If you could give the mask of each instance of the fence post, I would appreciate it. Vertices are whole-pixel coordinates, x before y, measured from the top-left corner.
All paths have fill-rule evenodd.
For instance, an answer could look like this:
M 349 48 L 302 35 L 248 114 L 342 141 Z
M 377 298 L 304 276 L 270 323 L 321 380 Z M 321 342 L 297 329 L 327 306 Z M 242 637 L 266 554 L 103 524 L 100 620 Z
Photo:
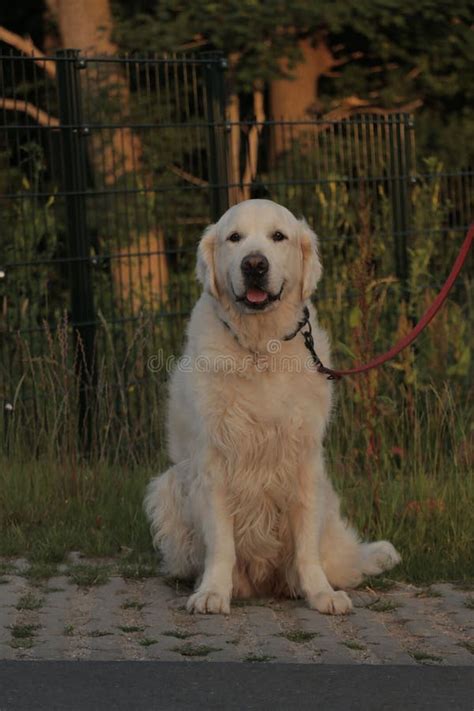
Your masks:
M 209 166 L 209 179 L 211 190 L 211 216 L 214 223 L 229 207 L 228 191 L 227 152 L 227 132 L 225 122 L 225 109 L 226 105 L 224 72 L 227 67 L 227 61 L 223 57 L 218 60 L 214 59 L 205 64 L 205 74 L 207 105 L 207 120 L 209 125 L 208 134 Z
M 391 134 L 392 154 L 391 158 L 392 166 L 392 204 L 395 272 L 402 286 L 404 298 L 408 300 L 409 257 L 408 252 L 408 238 L 410 230 L 410 209 L 409 190 L 411 178 L 411 142 L 408 133 L 413 127 L 413 119 L 407 114 L 401 114 L 394 117 Z
M 79 437 L 86 450 L 89 449 L 92 432 L 92 400 L 94 389 L 95 369 L 94 365 L 95 349 L 95 314 L 91 272 L 89 235 L 87 228 L 86 210 L 87 168 L 87 147 L 85 143 L 88 130 L 83 124 L 80 80 L 79 73 L 84 66 L 79 58 L 79 50 L 65 49 L 56 52 L 57 80 L 60 126 L 60 152 L 62 188 L 65 194 L 68 268 L 71 304 L 71 320 L 74 333 L 74 342 L 79 384 Z

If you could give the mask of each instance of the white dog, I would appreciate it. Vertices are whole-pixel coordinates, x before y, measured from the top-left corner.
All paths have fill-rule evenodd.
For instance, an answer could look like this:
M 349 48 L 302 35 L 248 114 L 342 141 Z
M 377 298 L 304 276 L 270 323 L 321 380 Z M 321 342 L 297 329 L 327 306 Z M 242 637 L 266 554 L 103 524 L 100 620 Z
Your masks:
M 248 200 L 230 208 L 217 223 L 206 230 L 198 248 L 197 276 L 205 288 L 191 315 L 184 358 L 172 375 L 168 431 L 171 468 L 150 482 L 144 504 L 152 527 L 155 546 L 161 550 L 165 572 L 172 576 L 197 579 L 196 590 L 187 603 L 189 612 L 229 613 L 231 598 L 270 595 L 304 596 L 310 607 L 324 613 L 343 614 L 351 611 L 351 600 L 342 589 L 357 586 L 365 575 L 373 575 L 392 568 L 401 559 L 390 542 L 361 543 L 354 530 L 340 517 L 339 502 L 324 469 L 323 439 L 331 408 L 331 382 L 315 369 L 301 333 L 304 313 L 307 306 L 317 351 L 324 365 L 330 363 L 328 336 L 318 327 L 315 311 L 309 301 L 321 273 L 316 237 L 304 220 L 298 220 L 285 208 L 267 200 Z

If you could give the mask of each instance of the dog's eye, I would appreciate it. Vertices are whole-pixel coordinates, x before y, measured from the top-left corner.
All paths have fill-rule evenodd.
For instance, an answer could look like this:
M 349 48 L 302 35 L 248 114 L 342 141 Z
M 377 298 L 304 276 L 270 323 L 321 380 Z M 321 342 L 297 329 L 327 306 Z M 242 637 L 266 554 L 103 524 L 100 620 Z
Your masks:
M 239 233 L 235 232 L 227 237 L 228 241 L 235 242 L 239 242 L 241 238 L 241 236 Z
M 287 239 L 287 237 L 281 232 L 280 231 L 276 231 L 272 236 L 273 241 L 278 242 L 282 241 Z

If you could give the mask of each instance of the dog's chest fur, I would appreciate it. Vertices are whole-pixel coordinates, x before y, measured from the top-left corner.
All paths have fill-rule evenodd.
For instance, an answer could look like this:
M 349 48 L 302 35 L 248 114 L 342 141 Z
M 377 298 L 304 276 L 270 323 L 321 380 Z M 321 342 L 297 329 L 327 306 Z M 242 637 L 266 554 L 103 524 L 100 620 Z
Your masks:
M 289 374 L 262 372 L 246 380 L 224 374 L 225 384 L 214 379 L 208 390 L 206 411 L 215 413 L 209 430 L 222 457 L 229 509 L 234 518 L 234 534 L 237 557 L 240 565 L 245 567 L 254 583 L 268 579 L 269 571 L 279 567 L 292 551 L 288 513 L 289 509 L 297 500 L 301 491 L 300 480 L 302 469 L 307 463 L 308 455 L 321 440 L 324 423 L 320 418 L 321 407 L 314 407 L 314 397 L 326 397 L 325 412 L 329 407 L 329 397 L 323 383 L 321 392 L 316 381 L 310 379 L 320 377 L 312 373 L 306 376 L 300 373 Z M 254 378 L 259 380 L 257 388 Z

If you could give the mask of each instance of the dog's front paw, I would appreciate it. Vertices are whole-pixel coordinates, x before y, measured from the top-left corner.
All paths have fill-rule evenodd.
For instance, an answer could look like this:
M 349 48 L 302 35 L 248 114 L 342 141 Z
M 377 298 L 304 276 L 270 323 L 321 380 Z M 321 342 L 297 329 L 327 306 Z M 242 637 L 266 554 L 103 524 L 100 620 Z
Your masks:
M 188 599 L 187 606 L 188 613 L 199 613 L 204 614 L 208 613 L 219 614 L 230 614 L 230 595 L 214 590 L 205 588 L 200 588 Z
M 308 598 L 308 603 L 311 608 L 315 609 L 324 614 L 340 615 L 350 613 L 352 609 L 352 603 L 347 594 L 343 591 L 332 591 L 330 592 L 322 592 Z

